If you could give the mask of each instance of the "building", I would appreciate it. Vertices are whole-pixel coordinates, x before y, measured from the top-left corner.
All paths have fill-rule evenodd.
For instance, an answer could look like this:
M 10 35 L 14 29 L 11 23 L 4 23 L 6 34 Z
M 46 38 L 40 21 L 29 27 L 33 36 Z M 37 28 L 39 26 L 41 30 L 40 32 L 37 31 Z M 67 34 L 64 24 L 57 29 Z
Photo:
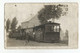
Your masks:
M 36 14 L 33 18 L 25 22 L 23 22 L 21 23 L 21 27 L 22 29 L 26 29 L 26 32 L 32 32 L 33 31 L 33 27 L 37 26 L 41 24 Z

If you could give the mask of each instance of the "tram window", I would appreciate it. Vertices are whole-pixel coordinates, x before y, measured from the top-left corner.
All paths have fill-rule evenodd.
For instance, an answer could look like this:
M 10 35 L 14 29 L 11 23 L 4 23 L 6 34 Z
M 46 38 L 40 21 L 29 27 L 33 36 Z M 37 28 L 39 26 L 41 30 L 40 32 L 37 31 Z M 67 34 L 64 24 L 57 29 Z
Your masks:
M 51 30 L 53 33 L 54 29 L 54 26 L 51 26 Z
M 46 26 L 46 31 L 49 32 L 51 31 L 51 26 Z
M 59 26 L 46 26 L 46 32 L 59 32 Z
M 57 29 L 55 25 L 54 27 L 54 32 L 58 32 L 55 30 Z
M 57 26 L 57 32 L 59 32 L 59 26 Z

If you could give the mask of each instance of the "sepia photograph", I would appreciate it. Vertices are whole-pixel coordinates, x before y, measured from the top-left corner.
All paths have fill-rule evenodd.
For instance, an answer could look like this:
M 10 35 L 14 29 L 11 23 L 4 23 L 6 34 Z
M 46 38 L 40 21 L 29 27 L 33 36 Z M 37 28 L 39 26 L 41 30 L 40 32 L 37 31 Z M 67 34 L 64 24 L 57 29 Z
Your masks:
M 5 48 L 25 48 L 25 49 L 31 48 L 35 49 L 40 48 L 44 49 L 43 48 L 49 49 L 48 48 L 58 49 L 62 49 L 62 48 L 66 49 L 71 48 L 71 49 L 75 48 L 74 49 L 78 48 L 78 3 L 70 2 L 72 3 L 68 2 L 70 3 L 59 3 L 55 2 L 57 3 L 5 3 L 4 6 L 4 30 L 5 34 L 4 32 L 5 36 L 4 34 L 5 37 L 4 38 Z

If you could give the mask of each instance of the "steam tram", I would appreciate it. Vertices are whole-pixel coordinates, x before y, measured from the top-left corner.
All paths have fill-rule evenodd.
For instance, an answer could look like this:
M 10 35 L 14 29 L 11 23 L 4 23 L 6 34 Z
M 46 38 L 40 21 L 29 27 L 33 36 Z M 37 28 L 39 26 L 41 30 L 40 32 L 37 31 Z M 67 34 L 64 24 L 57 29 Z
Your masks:
M 52 22 L 44 24 L 43 25 L 35 26 L 33 29 L 34 34 L 35 32 L 34 36 L 34 40 L 40 42 L 59 42 L 60 40 L 60 24 L 58 23 L 50 23 Z

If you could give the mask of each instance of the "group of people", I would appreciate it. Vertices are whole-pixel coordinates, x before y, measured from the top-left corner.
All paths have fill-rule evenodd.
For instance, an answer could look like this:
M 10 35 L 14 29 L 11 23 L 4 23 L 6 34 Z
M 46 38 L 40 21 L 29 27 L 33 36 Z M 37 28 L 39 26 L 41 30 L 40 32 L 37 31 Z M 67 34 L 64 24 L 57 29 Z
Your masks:
M 28 33 L 24 30 L 23 29 L 22 35 L 25 39 L 26 43 L 29 42 L 30 38 L 30 34 Z

